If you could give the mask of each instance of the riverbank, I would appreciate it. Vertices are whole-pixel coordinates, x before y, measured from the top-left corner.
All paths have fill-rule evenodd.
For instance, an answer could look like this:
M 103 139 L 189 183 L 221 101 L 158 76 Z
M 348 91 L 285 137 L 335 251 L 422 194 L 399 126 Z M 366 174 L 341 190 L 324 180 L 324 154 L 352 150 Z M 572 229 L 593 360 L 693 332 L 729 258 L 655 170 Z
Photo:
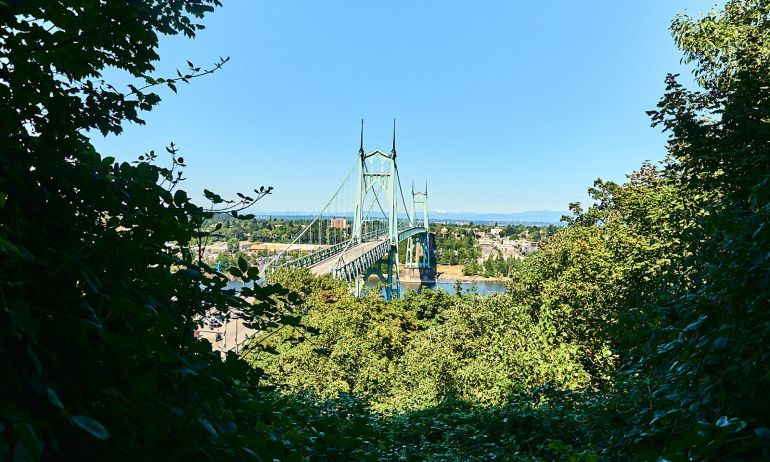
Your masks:
M 439 264 L 437 267 L 437 280 L 442 281 L 450 281 L 458 280 L 461 282 L 504 282 L 509 280 L 509 278 L 501 277 L 486 277 L 479 275 L 467 275 L 463 274 L 463 265 L 443 265 Z

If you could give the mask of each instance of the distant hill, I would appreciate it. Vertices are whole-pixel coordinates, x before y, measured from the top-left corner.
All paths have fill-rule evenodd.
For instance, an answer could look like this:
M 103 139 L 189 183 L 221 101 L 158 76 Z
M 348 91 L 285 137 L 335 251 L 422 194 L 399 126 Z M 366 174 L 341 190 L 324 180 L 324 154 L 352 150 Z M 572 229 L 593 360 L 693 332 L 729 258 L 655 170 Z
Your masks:
M 429 217 L 431 221 L 448 221 L 452 222 L 463 221 L 467 221 L 481 224 L 504 223 L 529 224 L 559 224 L 560 220 L 563 215 L 569 215 L 568 211 L 561 211 L 541 210 L 539 211 L 529 211 L 506 213 L 496 213 L 448 212 L 430 211 Z M 306 211 L 254 211 L 258 218 L 266 218 L 270 216 L 277 218 L 306 219 L 312 219 L 314 215 Z M 339 214 L 342 216 L 352 217 L 352 212 L 348 212 Z
M 544 224 L 558 224 L 563 215 L 569 215 L 569 212 L 563 211 L 539 210 L 541 211 L 528 211 L 508 213 L 483 213 L 461 212 L 444 212 L 430 211 L 430 220 L 440 221 L 444 220 L 449 221 L 456 221 L 460 220 L 471 221 L 475 223 L 481 223 L 496 222 L 501 223 Z

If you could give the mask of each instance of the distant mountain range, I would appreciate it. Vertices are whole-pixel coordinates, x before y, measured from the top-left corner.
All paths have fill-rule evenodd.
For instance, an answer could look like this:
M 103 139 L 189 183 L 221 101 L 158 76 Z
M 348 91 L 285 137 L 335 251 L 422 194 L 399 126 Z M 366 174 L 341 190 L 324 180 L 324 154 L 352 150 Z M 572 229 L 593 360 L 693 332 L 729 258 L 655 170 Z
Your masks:
M 432 221 L 471 221 L 475 223 L 487 223 L 491 222 L 508 223 L 558 224 L 563 215 L 569 215 L 569 212 L 563 211 L 540 210 L 538 211 L 528 211 L 508 213 L 483 213 L 461 212 L 445 212 L 431 211 L 429 217 Z
M 486 213 L 430 211 L 429 218 L 432 221 L 447 221 L 451 222 L 464 221 L 472 222 L 481 224 L 504 223 L 529 224 L 559 224 L 560 220 L 563 215 L 569 215 L 569 212 L 563 211 L 540 210 L 538 211 L 529 211 L 506 213 Z M 298 219 L 311 219 L 314 215 L 309 212 L 303 211 L 256 211 L 252 212 L 259 217 L 288 217 Z M 352 216 L 352 212 L 348 212 L 339 215 L 344 216 Z

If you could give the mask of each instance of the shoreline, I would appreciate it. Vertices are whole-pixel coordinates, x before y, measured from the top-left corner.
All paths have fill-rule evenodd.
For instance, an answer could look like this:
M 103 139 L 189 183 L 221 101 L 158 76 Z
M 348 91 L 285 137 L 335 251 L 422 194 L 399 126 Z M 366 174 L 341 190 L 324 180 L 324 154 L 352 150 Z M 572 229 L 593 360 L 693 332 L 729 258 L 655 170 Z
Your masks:
M 445 277 L 439 272 L 436 279 L 436 282 L 445 283 L 453 283 L 456 281 L 463 283 L 490 282 L 502 283 L 506 282 L 510 280 L 509 278 L 497 277 L 491 277 L 487 278 L 482 276 L 476 275 L 472 276 L 452 277 Z
M 479 275 L 464 275 L 462 272 L 462 265 L 437 265 L 436 274 L 436 278 L 437 282 L 453 282 L 457 280 L 461 282 L 505 282 L 510 280 L 510 278 L 504 277 L 486 277 Z

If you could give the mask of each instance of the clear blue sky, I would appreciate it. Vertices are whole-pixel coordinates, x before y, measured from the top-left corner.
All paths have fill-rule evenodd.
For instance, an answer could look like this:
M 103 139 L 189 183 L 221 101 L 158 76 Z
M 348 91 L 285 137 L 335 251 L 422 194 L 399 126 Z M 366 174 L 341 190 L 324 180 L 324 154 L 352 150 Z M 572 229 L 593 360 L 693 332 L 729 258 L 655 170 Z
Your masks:
M 549 209 L 566 210 L 568 202 L 587 200 L 586 190 L 597 177 L 620 182 L 645 159 L 663 159 L 665 136 L 651 127 L 644 111 L 653 108 L 663 92 L 666 72 L 683 72 L 668 26 L 677 11 L 698 14 L 713 4 L 694 0 L 486 1 L 298 2 L 231 0 L 204 20 L 207 27 L 193 40 L 172 36 L 161 41 L 158 75 L 170 75 L 188 59 L 201 66 L 228 55 L 232 60 L 219 72 L 179 87 L 178 95 L 163 89 L 161 106 L 146 116 L 147 126 L 128 126 L 120 137 L 93 136 L 97 149 L 125 161 L 174 141 L 188 163 L 186 189 L 196 196 L 205 188 L 227 194 L 272 184 L 276 190 L 258 206 L 261 210 L 318 210 L 353 163 L 357 151 L 360 118 L 366 118 L 365 148 L 390 148 L 392 118 L 398 118 L 398 162 L 403 181 L 430 179 L 430 209 L 450 211 L 506 212 Z

